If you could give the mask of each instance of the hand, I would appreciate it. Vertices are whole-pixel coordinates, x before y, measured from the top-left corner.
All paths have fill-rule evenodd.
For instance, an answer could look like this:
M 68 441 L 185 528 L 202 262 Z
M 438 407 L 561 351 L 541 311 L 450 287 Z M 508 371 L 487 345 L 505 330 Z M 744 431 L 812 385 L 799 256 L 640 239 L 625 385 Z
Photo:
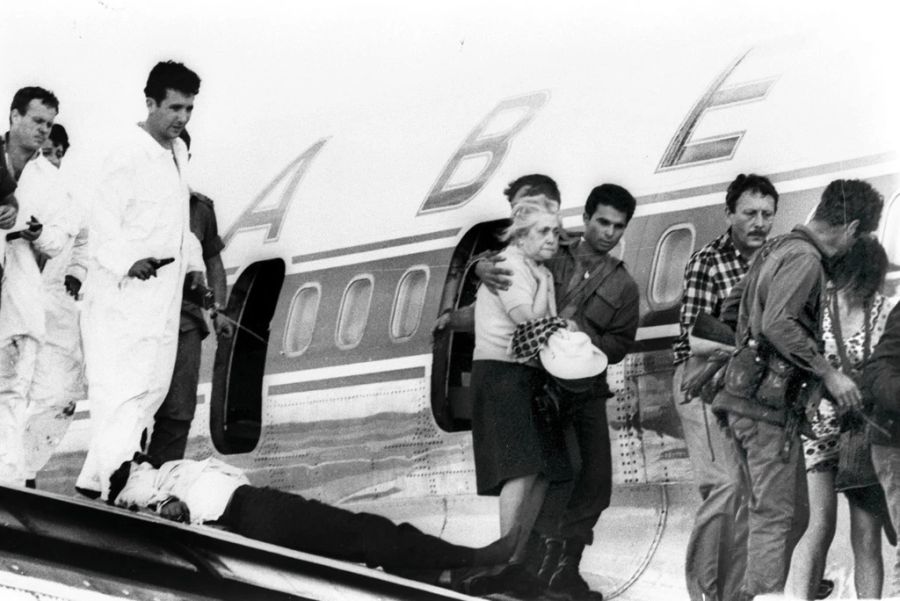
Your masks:
M 27 241 L 31 242 L 39 238 L 42 232 L 42 225 L 33 215 L 27 223 L 27 228 L 21 231 L 21 238 Z
M 151 257 L 140 260 L 134 263 L 127 273 L 128 277 L 132 277 L 141 280 L 145 280 L 156 276 L 156 260 Z
M 217 337 L 226 338 L 231 338 L 234 333 L 234 326 L 232 322 L 219 313 L 217 313 L 213 319 L 213 324 Z
M 823 382 L 831 397 L 839 406 L 846 407 L 859 408 L 862 401 L 862 396 L 855 382 L 849 376 L 838 370 L 832 370 L 825 375 Z
M 192 271 L 187 273 L 187 279 L 189 283 L 189 288 L 193 290 L 199 287 L 206 287 L 205 276 L 202 271 Z
M 450 325 L 451 321 L 451 315 L 452 311 L 446 311 L 439 316 L 435 322 L 433 327 L 432 334 L 435 338 L 439 335 Z
M 8 205 L 2 205 L 0 208 L 0 229 L 11 229 L 15 224 L 17 217 L 18 211 L 16 207 Z
M 186 504 L 179 499 L 175 498 L 173 500 L 166 502 L 159 508 L 159 515 L 170 520 L 186 523 L 190 521 L 190 512 Z
M 82 282 L 77 278 L 71 275 L 66 275 L 64 278 L 64 285 L 67 293 L 74 298 L 78 299 L 79 294 L 82 284 Z
M 506 259 L 504 257 L 497 255 L 492 256 L 483 258 L 477 261 L 474 268 L 477 276 L 481 281 L 491 292 L 496 294 L 499 291 L 508 289 L 510 285 L 513 272 L 510 270 L 496 265 Z

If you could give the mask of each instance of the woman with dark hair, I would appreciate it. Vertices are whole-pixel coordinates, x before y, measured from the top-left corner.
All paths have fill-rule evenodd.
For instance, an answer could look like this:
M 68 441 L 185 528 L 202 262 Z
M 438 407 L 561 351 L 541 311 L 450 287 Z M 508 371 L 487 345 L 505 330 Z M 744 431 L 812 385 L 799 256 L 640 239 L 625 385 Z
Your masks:
M 882 527 L 894 545 L 897 539 L 887 514 L 884 492 L 876 477 L 859 414 L 842 413 L 827 396 L 821 402 L 811 424 L 817 439 L 803 439 L 810 504 L 810 522 L 793 561 L 796 596 L 803 599 L 814 599 L 825 568 L 828 550 L 833 539 L 837 517 L 837 492 L 844 492 L 849 504 L 851 541 L 854 558 L 854 583 L 858 598 L 881 598 L 884 577 L 881 546 Z M 873 236 L 864 235 L 859 237 L 851 249 L 832 266 L 822 326 L 826 356 L 835 368 L 841 369 L 856 379 L 884 331 L 886 320 L 899 298 L 883 296 L 882 291 L 888 263 L 884 249 Z

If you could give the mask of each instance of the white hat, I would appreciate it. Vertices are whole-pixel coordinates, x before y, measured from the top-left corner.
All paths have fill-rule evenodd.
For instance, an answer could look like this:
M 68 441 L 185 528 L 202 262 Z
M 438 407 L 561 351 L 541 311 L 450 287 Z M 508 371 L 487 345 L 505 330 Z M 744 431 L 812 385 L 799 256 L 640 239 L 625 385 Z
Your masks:
M 588 335 L 582 332 L 574 332 L 564 329 L 560 329 L 550 336 L 540 352 L 541 362 L 548 373 L 557 378 L 565 380 L 574 380 L 596 376 L 604 371 L 608 364 L 608 358 L 602 351 L 592 344 Z

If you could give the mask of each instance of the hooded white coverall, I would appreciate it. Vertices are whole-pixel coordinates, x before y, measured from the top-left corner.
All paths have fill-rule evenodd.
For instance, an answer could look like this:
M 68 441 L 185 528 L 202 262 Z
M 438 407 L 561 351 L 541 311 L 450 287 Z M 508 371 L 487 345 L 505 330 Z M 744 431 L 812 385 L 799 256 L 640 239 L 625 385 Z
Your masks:
M 115 146 L 106 160 L 92 208 L 89 239 L 91 261 L 85 295 L 82 330 L 91 419 L 91 440 L 85 462 L 75 486 L 100 492 L 105 500 L 111 473 L 140 449 L 141 431 L 152 426 L 153 418 L 169 387 L 176 354 L 183 282 L 187 272 L 204 270 L 199 240 L 189 230 L 189 192 L 184 172 L 188 160 L 185 144 L 177 138 L 171 151 L 162 147 L 143 129 L 136 126 L 122 143 Z M 126 275 L 136 261 L 147 258 L 175 258 L 174 263 L 159 268 L 156 276 L 143 281 Z
M 33 243 L 22 239 L 5 242 L 3 283 L 0 295 L 0 483 L 22 484 L 26 478 L 24 468 L 23 436 L 29 395 L 33 382 L 38 351 L 46 336 L 45 317 L 47 302 L 38 260 L 57 256 L 76 233 L 68 214 L 63 192 L 60 186 L 57 169 L 42 156 L 38 155 L 27 163 L 19 179 L 16 194 L 19 204 L 18 219 L 13 231 L 25 229 L 27 221 L 33 216 L 44 225 L 40 235 Z
M 65 289 L 65 276 L 72 275 L 84 284 L 87 273 L 87 236 L 86 217 L 71 195 L 66 194 L 65 199 L 68 205 L 73 230 L 77 228 L 77 234 L 69 239 L 58 256 L 47 261 L 42 272 L 44 290 L 46 338 L 38 350 L 34 374 L 26 412 L 23 446 L 23 468 L 26 479 L 33 479 L 49 460 L 65 434 L 73 418 L 77 401 L 86 399 L 86 392 L 80 323 L 80 310 L 75 300 Z

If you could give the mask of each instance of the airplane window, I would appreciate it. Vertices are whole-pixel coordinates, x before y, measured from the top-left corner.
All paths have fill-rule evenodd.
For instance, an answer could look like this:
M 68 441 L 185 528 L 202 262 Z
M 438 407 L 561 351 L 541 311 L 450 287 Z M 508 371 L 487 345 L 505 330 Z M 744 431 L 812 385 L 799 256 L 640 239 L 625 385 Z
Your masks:
M 317 283 L 303 285 L 295 294 L 291 307 L 284 342 L 284 350 L 286 355 L 292 357 L 298 356 L 305 352 L 312 340 L 315 326 L 321 293 L 321 286 Z
M 429 274 L 426 267 L 414 267 L 407 271 L 400 280 L 395 297 L 394 306 L 391 319 L 391 336 L 396 341 L 408 339 L 413 336 L 419 325 L 424 304 Z
M 662 234 L 656 250 L 650 279 L 649 294 L 649 301 L 655 310 L 659 310 L 677 303 L 681 297 L 683 277 L 683 271 L 693 251 L 695 236 L 695 232 L 692 224 L 679 224 L 671 227 Z
M 336 337 L 336 343 L 339 348 L 346 350 L 353 348 L 358 345 L 362 338 L 367 322 L 372 295 L 373 279 L 371 275 L 365 275 L 356 278 L 348 285 L 344 293 L 339 313 Z
M 895 266 L 900 265 L 900 237 L 897 233 L 900 229 L 900 193 L 893 196 L 883 214 L 880 239 L 887 253 L 890 262 Z

